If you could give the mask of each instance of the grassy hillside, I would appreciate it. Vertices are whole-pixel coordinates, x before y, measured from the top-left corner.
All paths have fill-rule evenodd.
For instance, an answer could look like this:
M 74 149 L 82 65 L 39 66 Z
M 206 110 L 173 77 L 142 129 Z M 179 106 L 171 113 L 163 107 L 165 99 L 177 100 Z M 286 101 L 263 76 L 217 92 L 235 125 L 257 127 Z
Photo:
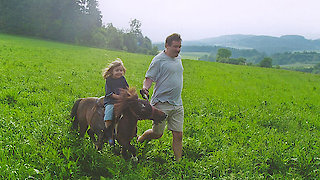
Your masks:
M 96 151 L 88 136 L 82 139 L 74 132 L 69 129 L 71 124 L 69 114 L 74 101 L 81 97 L 100 96 L 104 95 L 104 81 L 101 74 L 103 68 L 116 57 L 122 58 L 127 69 L 126 77 L 130 86 L 141 88 L 145 73 L 152 58 L 150 56 L 68 45 L 57 43 L 4 35 L 0 35 L 0 141 L 1 145 L 0 158 L 0 179 L 23 179 L 27 178 L 44 179 L 105 179 L 110 178 L 119 179 L 189 179 L 193 178 L 206 179 L 220 178 L 225 179 L 238 179 L 242 178 L 257 179 L 273 178 L 278 179 L 318 179 L 320 169 L 320 121 L 320 92 L 319 75 L 301 73 L 281 70 L 223 64 L 189 60 L 183 60 L 184 72 L 184 82 L 183 97 L 185 112 L 183 159 L 178 163 L 174 162 L 171 147 L 172 134 L 167 131 L 161 139 L 142 144 L 133 143 L 138 149 L 139 163 L 125 161 L 112 151 L 119 151 L 118 146 L 114 149 L 107 146 L 100 152 Z M 151 121 L 140 121 L 138 125 L 138 135 L 151 127 Z

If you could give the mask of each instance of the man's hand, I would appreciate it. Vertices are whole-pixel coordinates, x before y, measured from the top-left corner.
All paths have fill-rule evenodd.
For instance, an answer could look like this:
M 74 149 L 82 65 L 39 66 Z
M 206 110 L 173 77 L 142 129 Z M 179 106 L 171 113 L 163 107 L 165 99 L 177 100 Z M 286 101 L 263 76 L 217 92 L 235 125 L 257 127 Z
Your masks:
M 149 92 L 147 88 L 142 88 L 140 91 L 140 93 L 144 99 L 149 100 Z
M 151 86 L 153 81 L 149 78 L 146 77 L 143 83 L 143 87 L 140 91 L 140 93 L 144 99 L 149 100 L 149 90 L 148 90 Z

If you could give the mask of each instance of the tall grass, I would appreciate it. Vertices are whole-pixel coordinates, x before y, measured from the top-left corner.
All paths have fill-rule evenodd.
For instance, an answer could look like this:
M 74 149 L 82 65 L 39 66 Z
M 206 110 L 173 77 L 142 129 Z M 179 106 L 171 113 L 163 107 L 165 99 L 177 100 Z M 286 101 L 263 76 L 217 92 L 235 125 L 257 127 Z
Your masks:
M 106 145 L 101 152 L 97 152 L 87 136 L 81 140 L 77 133 L 70 130 L 71 125 L 69 115 L 73 103 L 77 98 L 104 95 L 104 81 L 101 75 L 103 68 L 118 56 L 123 60 L 127 69 L 126 77 L 130 86 L 141 88 L 145 73 L 152 58 L 150 56 L 76 46 L 0 34 L 0 141 L 1 145 L 0 158 L 0 179 L 7 179 L 101 179 L 189 179 L 193 178 L 206 179 L 220 178 L 225 179 L 315 179 L 319 178 L 320 155 L 320 122 L 320 96 L 319 75 L 271 69 L 258 68 L 188 60 L 183 60 L 184 70 L 184 80 L 183 99 L 185 110 L 183 149 L 183 160 L 178 163 L 174 161 L 171 146 L 172 135 L 167 130 L 162 138 L 141 144 L 133 143 L 138 149 L 139 163 L 124 161 L 118 153 L 119 147 L 112 148 Z M 138 126 L 138 135 L 151 127 L 151 121 L 139 121 Z

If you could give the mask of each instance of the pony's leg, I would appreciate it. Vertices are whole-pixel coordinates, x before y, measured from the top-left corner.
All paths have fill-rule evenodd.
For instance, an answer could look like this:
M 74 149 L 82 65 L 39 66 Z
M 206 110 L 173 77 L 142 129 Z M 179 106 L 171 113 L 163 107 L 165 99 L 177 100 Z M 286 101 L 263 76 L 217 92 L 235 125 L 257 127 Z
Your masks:
M 136 157 L 136 148 L 132 145 L 129 143 L 129 147 L 128 150 L 132 155 L 132 156 Z
M 103 148 L 104 142 L 104 133 L 102 132 L 98 133 L 97 134 L 98 138 L 95 144 L 96 145 L 96 149 L 99 150 L 101 150 Z
M 90 128 L 87 132 L 90 138 L 93 142 L 95 146 L 95 147 L 97 150 L 101 150 L 103 146 L 104 142 L 103 141 L 103 133 L 96 133 Z M 97 139 L 95 136 L 95 134 L 99 137 Z
M 93 130 L 90 128 L 87 132 L 91 140 L 95 143 L 96 142 L 96 138 L 95 138 Z
M 135 129 L 135 133 L 134 137 L 137 137 L 137 126 Z
M 123 146 L 122 145 L 121 151 L 122 157 L 126 160 L 130 159 L 129 158 L 129 155 L 127 151 L 127 148 Z
M 85 134 L 88 128 L 88 125 L 84 125 L 80 124 L 80 137 L 84 137 Z
M 136 156 L 136 148 L 132 145 L 129 143 L 125 146 L 124 147 L 125 149 L 130 152 L 131 156 L 131 159 L 134 161 L 138 161 L 138 158 Z
M 78 123 L 79 123 L 77 118 L 75 118 L 73 122 L 72 120 L 72 128 L 73 130 L 77 130 L 78 128 Z

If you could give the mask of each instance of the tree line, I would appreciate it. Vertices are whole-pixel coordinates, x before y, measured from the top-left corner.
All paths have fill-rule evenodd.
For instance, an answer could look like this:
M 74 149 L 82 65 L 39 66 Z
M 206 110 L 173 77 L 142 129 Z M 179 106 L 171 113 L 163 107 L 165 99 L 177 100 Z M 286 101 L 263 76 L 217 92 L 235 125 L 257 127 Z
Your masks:
M 278 65 L 292 64 L 299 63 L 310 63 L 319 62 L 320 60 L 320 53 L 314 52 L 305 51 L 303 52 L 293 52 L 277 53 L 272 55 L 271 57 L 274 59 L 274 63 Z
M 217 62 L 221 63 L 225 63 L 239 65 L 252 65 L 260 67 L 269 68 L 275 67 L 276 68 L 280 68 L 280 66 L 279 65 L 273 66 L 273 58 L 269 57 L 265 57 L 258 63 L 257 64 L 247 63 L 245 58 L 242 57 L 238 58 L 231 58 L 232 54 L 232 51 L 228 49 L 224 48 L 219 48 L 217 54 L 215 58 Z M 301 61 L 301 59 L 305 60 L 301 62 L 307 63 L 317 63 L 312 67 L 299 67 L 283 68 L 286 69 L 305 72 L 312 73 L 320 74 L 320 67 L 319 56 L 320 54 L 315 52 L 297 52 L 291 53 L 287 52 L 289 53 L 284 53 L 284 55 L 292 57 L 299 57 L 300 61 Z M 279 56 L 282 54 L 276 54 Z
M 232 64 L 239 65 L 253 65 L 252 63 L 248 63 L 246 62 L 246 58 L 241 57 L 237 58 L 231 58 L 232 54 L 232 51 L 228 49 L 224 48 L 219 48 L 216 57 L 216 62 Z M 258 66 L 268 68 L 272 68 L 272 59 L 269 57 L 265 57 L 257 64 L 256 65 Z
M 125 30 L 118 29 L 111 24 L 103 25 L 101 12 L 98 7 L 98 0 L 9 0 L 0 0 L 0 33 L 6 33 L 34 37 L 89 46 L 119 50 L 123 50 L 136 53 L 153 54 L 157 54 L 157 48 L 153 47 L 151 40 L 143 35 L 140 29 L 142 23 L 138 20 L 136 18 L 129 23 L 131 29 Z
M 236 58 L 234 59 L 241 58 L 245 58 L 247 63 L 257 64 L 258 63 L 264 58 L 267 57 L 266 53 L 264 53 L 260 52 L 255 49 L 239 49 L 227 47 L 219 46 L 182 46 L 182 51 L 185 52 L 207 52 L 208 54 L 209 55 L 204 55 L 199 58 L 199 60 L 210 61 L 216 61 L 216 59 L 218 52 L 219 49 L 226 49 L 230 51 L 231 51 L 232 55 L 231 58 Z M 158 47 L 160 46 L 159 44 Z
M 285 69 L 304 72 L 308 73 L 311 73 L 320 74 L 320 63 L 318 63 L 312 67 L 298 67 L 284 68 Z
M 219 49 L 225 49 L 230 50 L 232 54 L 231 58 L 245 58 L 247 63 L 258 64 L 260 63 L 260 61 L 267 57 L 269 57 L 273 59 L 273 64 L 276 65 L 282 65 L 300 63 L 311 63 L 320 62 L 320 53 L 314 51 L 292 52 L 277 53 L 269 56 L 265 53 L 260 52 L 254 49 L 238 49 L 226 47 L 218 46 L 183 46 L 182 49 L 183 52 L 206 52 L 209 54 L 207 55 L 203 55 L 203 56 L 199 58 L 199 60 L 210 61 L 216 61 L 217 54 Z
M 260 52 L 255 49 L 237 49 L 228 47 L 218 46 L 183 46 L 182 49 L 183 52 L 205 52 L 209 53 L 202 56 L 198 60 L 217 62 L 233 64 L 242 65 L 253 65 L 263 67 L 273 67 L 280 68 L 280 65 L 297 64 L 295 63 L 306 64 L 316 64 L 312 68 L 308 67 L 309 68 L 301 67 L 291 68 L 291 70 L 303 71 L 304 72 L 320 73 L 320 53 L 314 51 L 292 52 L 277 53 L 269 56 L 265 53 Z

